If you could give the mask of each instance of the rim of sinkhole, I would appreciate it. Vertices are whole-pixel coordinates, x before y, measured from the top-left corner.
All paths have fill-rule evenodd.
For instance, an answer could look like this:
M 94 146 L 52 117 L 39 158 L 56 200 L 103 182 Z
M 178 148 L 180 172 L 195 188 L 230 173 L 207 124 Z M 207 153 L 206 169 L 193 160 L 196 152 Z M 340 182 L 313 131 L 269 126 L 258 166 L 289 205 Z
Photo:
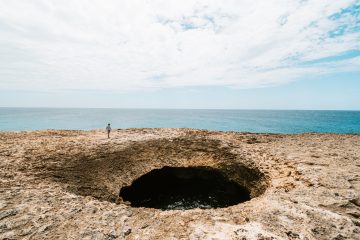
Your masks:
M 262 172 L 257 159 L 236 150 L 219 140 L 209 139 L 202 137 L 186 137 L 188 138 L 157 139 L 135 142 L 122 147 L 114 146 L 114 151 L 108 152 L 102 147 L 96 147 L 88 153 L 68 156 L 59 155 L 58 159 L 65 159 L 55 165 L 48 168 L 43 174 L 52 180 L 62 184 L 66 190 L 77 195 L 93 197 L 98 200 L 116 203 L 124 203 L 133 207 L 161 209 L 223 208 L 241 203 L 262 195 L 269 186 L 269 176 Z

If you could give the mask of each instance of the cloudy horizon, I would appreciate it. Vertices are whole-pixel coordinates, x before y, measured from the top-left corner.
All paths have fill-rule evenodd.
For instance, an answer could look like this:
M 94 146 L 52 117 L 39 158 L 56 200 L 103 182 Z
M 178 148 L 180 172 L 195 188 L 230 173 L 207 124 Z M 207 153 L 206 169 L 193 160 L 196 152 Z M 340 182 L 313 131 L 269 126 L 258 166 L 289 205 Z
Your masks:
M 332 79 L 331 88 L 341 89 L 342 80 L 351 84 L 346 89 L 359 88 L 360 72 L 360 0 L 327 1 L 313 0 L 235 1 L 147 1 L 143 0 L 129 1 L 101 0 L 83 1 L 43 1 L 39 0 L 21 1 L 0 0 L 0 89 L 2 106 L 26 106 L 29 102 L 26 95 L 36 98 L 36 93 L 47 95 L 51 106 L 67 106 L 76 101 L 80 102 L 75 106 L 86 106 L 88 96 L 81 98 L 84 91 L 95 98 L 90 106 L 130 107 L 137 106 L 146 106 L 148 101 L 153 101 L 152 107 L 163 107 L 162 101 L 171 101 L 170 97 L 156 95 L 185 89 L 189 91 L 200 91 L 202 96 L 212 95 L 218 89 L 225 95 L 270 89 L 269 98 L 274 88 L 301 85 L 305 80 L 312 89 L 311 78 L 325 83 L 327 79 Z M 359 104 L 350 104 L 355 100 L 360 100 L 351 95 L 342 105 L 331 107 L 332 100 L 319 108 L 360 108 Z M 144 96 L 150 96 L 140 104 L 133 104 L 132 100 Z M 225 99 L 220 108 L 232 107 L 231 99 Z M 47 100 L 45 96 L 29 105 L 40 105 Z M 188 106 L 192 103 L 180 104 L 173 102 L 166 107 Z M 115 96 L 102 102 L 104 92 Z M 288 108 L 311 108 L 297 105 L 293 102 Z M 203 105 L 193 97 L 195 108 Z M 283 100 L 279 99 L 273 108 L 278 108 Z M 334 92 L 326 92 L 319 95 L 331 96 Z M 20 101 L 14 105 L 13 96 Z M 341 97 L 348 97 L 346 90 Z M 256 103 L 253 108 L 264 106 Z M 341 76 L 335 84 L 335 76 Z M 207 105 L 212 108 L 211 99 Z M 50 95 L 60 95 L 57 99 Z M 299 103 L 301 98 L 293 100 Z

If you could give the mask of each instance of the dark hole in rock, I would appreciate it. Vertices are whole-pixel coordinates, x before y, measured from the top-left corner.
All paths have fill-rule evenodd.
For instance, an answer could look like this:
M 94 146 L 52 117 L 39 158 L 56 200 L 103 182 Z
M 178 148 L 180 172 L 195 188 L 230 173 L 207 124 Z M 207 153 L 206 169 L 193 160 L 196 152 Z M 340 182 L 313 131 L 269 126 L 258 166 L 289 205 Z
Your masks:
M 125 201 L 129 201 L 133 207 L 144 207 L 155 208 L 164 210 L 179 209 L 187 209 L 200 208 L 204 209 L 213 208 L 221 208 L 226 207 L 250 200 L 250 194 L 249 190 L 233 181 L 228 180 L 219 170 L 202 167 L 165 167 L 161 169 L 156 169 L 142 176 L 134 181 L 131 186 L 122 188 L 119 195 Z

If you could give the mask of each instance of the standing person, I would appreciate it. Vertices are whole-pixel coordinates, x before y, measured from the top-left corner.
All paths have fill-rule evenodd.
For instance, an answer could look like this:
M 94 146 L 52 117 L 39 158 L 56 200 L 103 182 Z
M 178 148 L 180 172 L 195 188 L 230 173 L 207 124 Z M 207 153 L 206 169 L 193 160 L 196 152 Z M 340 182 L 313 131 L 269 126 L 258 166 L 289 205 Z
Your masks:
M 109 122 L 106 128 L 107 134 L 108 134 L 108 138 L 110 138 L 110 134 L 111 130 L 110 124 Z

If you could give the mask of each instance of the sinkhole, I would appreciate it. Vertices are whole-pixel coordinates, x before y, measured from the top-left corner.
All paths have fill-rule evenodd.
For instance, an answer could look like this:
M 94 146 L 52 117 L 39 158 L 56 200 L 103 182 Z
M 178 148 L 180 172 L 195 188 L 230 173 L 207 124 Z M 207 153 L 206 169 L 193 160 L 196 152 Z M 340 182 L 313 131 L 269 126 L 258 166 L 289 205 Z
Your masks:
M 249 189 L 225 177 L 220 170 L 206 167 L 165 167 L 153 170 L 135 180 L 131 185 L 121 188 L 119 195 L 125 201 L 130 202 L 132 207 L 140 207 L 155 208 L 165 210 L 181 209 L 181 210 L 197 208 L 205 209 L 214 208 L 223 208 L 247 201 L 251 199 Z

